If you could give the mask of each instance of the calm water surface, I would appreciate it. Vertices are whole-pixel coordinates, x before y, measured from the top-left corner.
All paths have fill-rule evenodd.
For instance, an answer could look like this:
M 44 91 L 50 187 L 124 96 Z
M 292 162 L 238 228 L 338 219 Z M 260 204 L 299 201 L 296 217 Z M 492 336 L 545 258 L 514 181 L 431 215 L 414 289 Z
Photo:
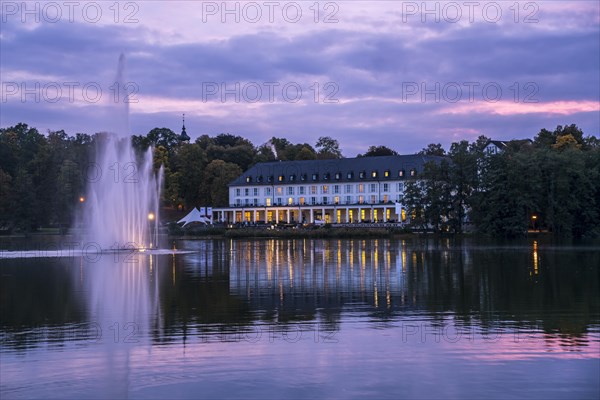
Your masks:
M 62 239 L 50 246 L 32 239 L 18 245 L 30 251 L 14 255 L 14 243 L 1 242 L 0 259 L 0 398 L 317 398 L 599 398 L 600 392 L 600 247 L 589 245 L 555 245 L 534 241 L 503 245 L 449 240 L 224 240 L 176 241 L 175 248 L 189 252 L 99 254 L 93 248 L 80 249 Z

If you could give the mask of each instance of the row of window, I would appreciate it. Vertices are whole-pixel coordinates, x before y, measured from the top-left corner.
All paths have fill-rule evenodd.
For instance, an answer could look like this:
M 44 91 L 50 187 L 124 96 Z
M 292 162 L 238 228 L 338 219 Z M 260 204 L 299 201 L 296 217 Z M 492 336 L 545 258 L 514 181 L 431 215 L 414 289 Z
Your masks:
M 293 198 L 293 197 L 286 198 L 278 197 L 272 200 L 271 198 L 266 198 L 264 203 L 260 202 L 258 198 L 250 199 L 236 199 L 235 206 L 272 206 L 297 205 L 301 206 L 306 205 L 326 205 L 349 204 L 375 204 L 388 203 L 394 201 L 400 201 L 400 195 L 395 200 L 391 196 L 385 195 L 379 198 L 379 196 L 373 195 L 367 196 L 361 195 L 359 196 L 336 196 L 330 197 L 326 196 L 318 197 L 317 196 Z
M 266 177 L 266 181 L 267 183 L 278 182 L 285 182 L 286 180 L 290 182 L 303 181 L 308 181 L 308 174 L 299 174 L 301 175 L 292 174 L 288 176 L 284 175 L 278 175 L 277 177 L 270 175 Z M 365 179 L 369 176 L 374 179 L 380 178 L 379 171 L 373 170 L 368 175 L 367 171 L 360 171 L 358 175 L 358 179 Z M 246 176 L 246 182 L 250 183 L 254 181 L 260 183 L 265 182 L 265 177 L 260 175 L 255 178 L 251 176 Z M 384 170 L 382 177 L 388 179 L 392 177 L 392 173 L 391 170 Z M 340 171 L 332 175 L 335 180 L 342 180 L 342 174 Z M 348 172 L 345 177 L 349 180 L 354 180 L 354 172 Z M 319 181 L 319 173 L 313 173 L 311 176 L 312 181 Z M 406 176 L 405 170 L 399 170 L 397 174 L 398 177 L 402 178 Z M 331 173 L 326 173 L 321 177 L 325 180 L 331 180 Z M 417 173 L 415 169 L 411 169 L 409 173 L 411 177 L 415 177 Z
M 368 185 L 362 184 L 330 185 L 292 186 L 283 187 L 279 186 L 274 188 L 268 187 L 263 188 L 263 196 L 271 196 L 274 194 L 279 196 L 284 195 L 322 194 L 341 194 L 343 189 L 343 194 L 358 193 L 378 193 L 378 184 L 373 183 Z M 235 196 L 238 197 L 260 196 L 260 188 L 235 188 Z M 399 182 L 394 185 L 383 183 L 381 187 L 383 193 L 390 192 L 390 188 L 394 188 L 398 192 L 404 191 L 404 182 Z

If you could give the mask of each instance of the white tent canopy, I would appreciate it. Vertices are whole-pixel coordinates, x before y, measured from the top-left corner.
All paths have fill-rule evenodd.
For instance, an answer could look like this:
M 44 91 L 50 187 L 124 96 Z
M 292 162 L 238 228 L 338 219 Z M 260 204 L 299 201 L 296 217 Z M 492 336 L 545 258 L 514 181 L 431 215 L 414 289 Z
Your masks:
M 195 206 L 192 211 L 176 223 L 184 223 L 183 226 L 185 226 L 190 223 L 195 222 L 199 222 L 205 224 L 210 224 L 211 220 L 203 215 L 202 216 L 200 212 Z

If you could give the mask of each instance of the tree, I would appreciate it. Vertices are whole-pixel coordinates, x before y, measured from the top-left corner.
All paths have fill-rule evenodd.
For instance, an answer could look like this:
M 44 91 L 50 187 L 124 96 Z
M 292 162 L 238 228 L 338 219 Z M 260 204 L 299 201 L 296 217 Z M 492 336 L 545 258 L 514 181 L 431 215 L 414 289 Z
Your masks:
M 209 204 L 213 206 L 228 206 L 228 184 L 240 175 L 242 171 L 238 165 L 220 160 L 214 160 L 208 164 L 204 171 L 203 187 L 205 190 Z
M 399 155 L 396 151 L 389 148 L 383 145 L 379 146 L 370 146 L 365 154 L 359 154 L 358 157 L 384 156 Z
M 425 229 L 426 225 L 424 209 L 423 203 L 423 199 L 425 196 L 423 182 L 421 181 L 411 180 L 406 182 L 404 192 L 401 198 L 401 202 L 406 209 L 410 216 L 410 221 L 411 225 L 418 227 L 421 229 Z
M 177 179 L 178 197 L 177 201 L 182 200 L 186 208 L 192 207 L 201 203 L 201 188 L 203 184 L 204 174 L 204 169 L 207 163 L 207 158 L 203 149 L 197 144 L 183 143 L 178 147 L 171 164 L 171 171 L 178 174 L 173 179 Z
M 425 155 L 439 156 L 443 156 L 445 155 L 445 151 L 440 143 L 436 144 L 435 144 L 431 143 L 427 147 L 422 149 L 418 154 Z
M 317 159 L 337 159 L 342 158 L 342 154 L 339 146 L 339 142 L 335 139 L 328 136 L 318 137 L 315 147 L 317 151 Z
M 299 152 L 295 155 L 294 159 L 297 160 L 313 160 L 317 158 L 318 157 L 314 152 L 313 150 L 306 146 L 303 146 Z
M 9 174 L 5 172 L 0 167 L 0 227 L 9 226 L 11 221 L 13 220 L 12 215 L 13 215 L 12 206 L 13 202 L 12 195 L 13 195 L 12 178 Z
M 164 128 L 154 128 L 147 134 L 146 138 L 150 145 L 155 147 L 162 146 L 169 152 L 170 152 L 179 144 L 178 135 L 170 129 L 162 127 Z

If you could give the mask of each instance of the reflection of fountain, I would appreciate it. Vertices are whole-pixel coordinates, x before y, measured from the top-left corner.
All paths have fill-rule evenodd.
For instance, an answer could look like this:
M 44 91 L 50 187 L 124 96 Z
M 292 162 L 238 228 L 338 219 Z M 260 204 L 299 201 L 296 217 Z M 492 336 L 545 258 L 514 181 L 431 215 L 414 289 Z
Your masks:
M 128 397 L 129 376 L 131 371 L 130 360 L 134 347 L 147 340 L 151 319 L 158 314 L 158 287 L 152 288 L 154 255 L 133 251 L 157 246 L 159 192 L 162 172 L 155 174 L 153 168 L 152 149 L 148 150 L 139 161 L 132 146 L 128 126 L 128 105 L 126 101 L 114 107 L 114 120 L 117 126 L 111 127 L 114 133 L 102 134 L 97 139 L 95 174 L 90 173 L 83 219 L 87 234 L 87 244 L 93 243 L 104 250 L 131 249 L 127 251 L 111 254 L 101 253 L 90 265 L 88 297 L 91 324 L 97 327 L 101 335 L 101 351 L 106 357 L 98 361 L 104 362 L 103 370 L 107 375 L 103 380 L 108 391 L 101 396 L 109 398 Z M 120 94 L 125 93 L 124 66 L 124 56 L 120 56 L 117 79 Z M 117 133 L 123 134 L 127 138 L 120 138 Z
M 136 162 L 136 156 L 129 137 L 128 118 L 129 109 L 127 99 L 115 108 L 115 120 L 118 126 L 113 126 L 114 133 L 101 135 L 97 141 L 96 163 L 90 168 L 87 198 L 83 219 L 88 235 L 88 242 L 96 243 L 103 249 L 144 248 L 156 246 L 156 234 L 158 226 L 158 209 L 161 174 L 155 175 L 153 171 L 152 150 L 148 150 L 140 162 Z M 124 71 L 125 65 L 124 55 L 120 55 L 116 85 L 121 89 L 117 93 L 125 93 Z M 127 138 L 119 138 L 116 133 L 126 134 Z

